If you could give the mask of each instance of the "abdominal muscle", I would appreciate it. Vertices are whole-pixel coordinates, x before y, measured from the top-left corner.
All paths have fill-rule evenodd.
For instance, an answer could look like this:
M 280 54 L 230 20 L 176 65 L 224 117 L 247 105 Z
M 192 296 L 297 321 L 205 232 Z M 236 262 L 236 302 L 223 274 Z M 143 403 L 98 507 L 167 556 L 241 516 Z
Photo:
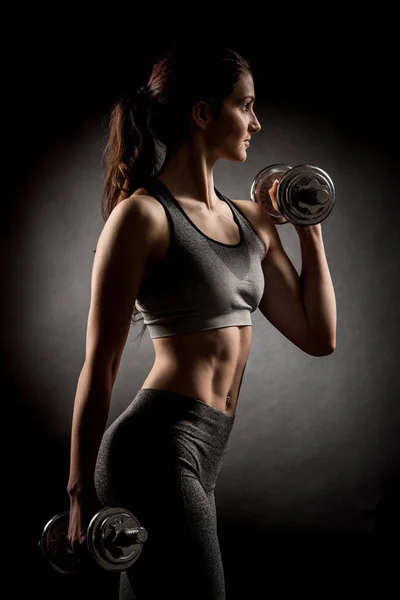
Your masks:
M 235 414 L 242 381 L 252 341 L 252 326 L 233 326 L 188 334 L 152 339 L 156 355 L 154 364 L 141 389 L 157 389 L 170 391 L 194 397 L 215 408 L 231 416 Z

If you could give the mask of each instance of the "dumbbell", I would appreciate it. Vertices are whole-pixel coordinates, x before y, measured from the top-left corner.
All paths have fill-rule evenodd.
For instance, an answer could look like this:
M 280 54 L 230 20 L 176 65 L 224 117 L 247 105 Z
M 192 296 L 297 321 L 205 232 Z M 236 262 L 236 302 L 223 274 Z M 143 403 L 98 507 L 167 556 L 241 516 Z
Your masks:
M 267 210 L 275 224 L 281 224 L 289 222 L 293 224 L 306 226 L 320 223 L 331 213 L 335 202 L 335 191 L 333 183 L 328 174 L 319 167 L 305 164 L 292 167 L 284 164 L 272 164 L 261 170 L 255 177 L 252 183 L 250 193 L 252 200 L 259 203 Z M 279 181 L 277 192 L 277 206 L 273 205 L 268 191 L 272 186 L 275 179 Z
M 123 508 L 109 507 L 100 510 L 94 515 L 89 524 L 87 531 L 87 547 L 90 557 L 94 558 L 95 564 L 108 571 L 123 571 L 130 567 L 138 560 L 143 548 L 143 543 L 148 539 L 148 533 L 140 524 L 135 516 L 129 511 Z M 69 522 L 69 512 L 61 512 L 53 517 L 44 527 L 39 544 L 43 555 L 51 567 L 60 574 L 77 574 L 81 569 L 82 561 L 73 551 L 67 537 Z

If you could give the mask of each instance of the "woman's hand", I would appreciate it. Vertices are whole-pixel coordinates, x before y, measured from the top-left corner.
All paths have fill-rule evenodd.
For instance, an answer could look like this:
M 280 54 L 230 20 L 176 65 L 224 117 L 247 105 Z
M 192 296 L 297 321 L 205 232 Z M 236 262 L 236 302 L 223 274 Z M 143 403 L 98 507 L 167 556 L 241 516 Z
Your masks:
M 268 190 L 268 191 L 271 201 L 273 209 L 280 215 L 279 211 L 277 197 L 277 191 L 279 183 L 278 179 L 275 179 L 272 185 Z
M 314 232 L 321 233 L 321 224 L 317 224 L 309 225 L 301 225 L 293 224 L 293 225 L 297 232 L 299 236 L 304 235 L 305 231 L 310 232 Z M 275 179 L 272 186 L 268 191 L 271 201 L 273 207 L 275 211 L 279 214 L 279 210 L 277 196 L 277 192 L 279 181 Z
M 91 494 L 91 497 L 84 497 L 76 495 L 70 495 L 70 503 L 69 522 L 67 538 L 74 554 L 81 556 L 85 554 L 87 550 L 86 542 L 88 526 L 93 516 L 102 508 L 103 508 L 95 495 Z
M 307 225 L 301 225 L 293 224 L 294 227 L 299 236 L 299 237 L 310 232 L 321 234 L 322 231 L 320 222 L 319 224 Z M 272 205 L 273 209 L 280 215 L 278 204 L 277 195 L 277 191 L 279 182 L 276 178 L 272 185 L 268 190 Z

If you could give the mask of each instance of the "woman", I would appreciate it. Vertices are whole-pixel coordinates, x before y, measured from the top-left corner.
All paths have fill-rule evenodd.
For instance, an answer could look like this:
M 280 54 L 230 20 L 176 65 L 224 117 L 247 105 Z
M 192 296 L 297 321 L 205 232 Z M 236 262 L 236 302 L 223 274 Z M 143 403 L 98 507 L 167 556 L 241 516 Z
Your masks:
M 251 314 L 257 307 L 282 334 L 309 355 L 324 356 L 335 349 L 336 321 L 335 297 L 325 255 L 320 226 L 296 227 L 300 238 L 303 265 L 300 278 L 282 247 L 278 233 L 266 209 L 252 201 L 228 199 L 214 187 L 213 169 L 218 158 L 244 163 L 252 136 L 261 128 L 254 112 L 255 91 L 251 67 L 243 57 L 225 46 L 192 51 L 174 46 L 156 62 L 146 86 L 117 103 L 112 113 L 106 154 L 105 225 L 99 239 L 92 273 L 92 295 L 88 321 L 86 356 L 78 384 L 73 416 L 69 486 L 70 503 L 69 540 L 75 552 L 80 550 L 91 515 L 101 506 L 121 506 L 131 510 L 150 534 L 138 561 L 121 576 L 120 599 L 174 598 L 219 600 L 225 598 L 224 574 L 218 540 L 214 490 L 234 421 L 238 398 L 252 339 Z M 140 310 L 155 347 L 155 363 L 133 401 L 105 432 L 111 395 L 132 318 Z M 160 166 L 157 145 L 165 146 L 165 160 Z M 269 192 L 276 202 L 276 181 Z

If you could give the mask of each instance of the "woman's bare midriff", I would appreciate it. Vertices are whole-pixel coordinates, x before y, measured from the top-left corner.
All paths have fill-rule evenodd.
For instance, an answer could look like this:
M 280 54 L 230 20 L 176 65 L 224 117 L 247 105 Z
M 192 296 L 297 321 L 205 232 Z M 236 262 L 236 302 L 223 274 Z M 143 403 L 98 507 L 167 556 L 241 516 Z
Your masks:
M 141 389 L 146 388 L 168 390 L 194 397 L 229 415 L 235 414 L 243 376 L 251 346 L 252 336 L 252 327 L 247 325 L 242 327 L 228 327 L 189 334 L 153 339 L 156 356 L 154 364 Z
M 155 354 L 155 362 L 143 384 L 141 389 L 158 389 L 179 393 L 193 397 L 229 415 L 235 414 L 241 386 L 252 342 L 252 326 L 233 326 L 153 339 Z M 220 242 L 231 245 L 237 244 L 240 240 L 240 232 L 227 203 L 216 197 L 213 211 L 209 211 L 201 202 L 182 199 L 174 196 L 188 216 L 204 234 Z M 158 227 L 162 232 L 160 243 L 152 256 L 152 262 L 161 261 L 167 252 L 170 242 L 170 234 L 168 220 L 162 205 L 142 187 L 132 195 L 146 196 L 146 201 L 152 202 Z M 246 215 L 267 246 L 266 234 L 262 230 L 252 202 L 241 200 L 232 200 Z

